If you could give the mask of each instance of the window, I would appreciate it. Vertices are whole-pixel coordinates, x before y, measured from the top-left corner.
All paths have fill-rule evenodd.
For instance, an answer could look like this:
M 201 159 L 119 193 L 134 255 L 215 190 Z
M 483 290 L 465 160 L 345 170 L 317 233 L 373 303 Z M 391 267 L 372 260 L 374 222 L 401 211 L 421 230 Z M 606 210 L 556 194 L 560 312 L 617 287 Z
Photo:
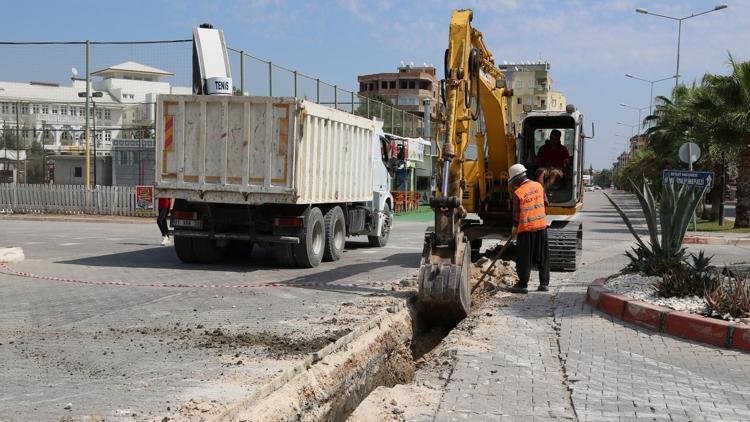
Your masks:
M 6 115 L 9 111 L 9 104 L 7 103 L 1 103 L 2 105 L 0 110 L 1 110 L 3 114 L 4 112 Z
M 395 89 L 396 87 L 396 82 L 394 81 L 390 81 L 389 84 L 389 88 L 391 89 Z
M 366 91 L 366 84 L 364 83 L 360 83 L 360 89 L 361 93 L 362 91 Z
M 42 107 L 42 114 L 49 114 L 49 105 L 45 104 L 43 104 Z
M 68 113 L 68 107 L 66 105 L 62 105 L 61 107 L 60 105 L 60 114 L 63 115 L 67 115 Z
M 402 80 L 399 85 L 400 89 L 407 89 L 408 83 L 407 81 Z
M 79 107 L 78 115 L 81 116 L 85 116 L 85 108 L 83 107 Z
M 96 118 L 98 119 L 102 119 L 102 111 L 101 109 L 97 109 L 96 112 Z
M 515 84 L 516 88 L 518 89 L 522 89 L 524 85 L 523 81 L 517 81 Z
M 552 102 L 551 103 L 552 107 L 556 107 L 557 105 L 557 101 L 556 99 L 552 99 Z
M 372 83 L 370 83 L 369 86 L 369 90 L 372 91 L 374 90 L 374 86 L 376 86 Z
M 425 81 L 421 81 L 420 84 L 420 89 L 429 90 L 431 85 L 430 82 Z
M 544 107 L 545 107 L 546 100 L 542 99 L 541 102 L 541 106 Z
M 534 83 L 535 85 L 534 81 L 529 81 L 528 84 L 528 88 L 533 89 L 534 87 Z
M 106 142 L 110 142 L 111 140 L 111 132 L 109 131 L 104 131 L 104 141 Z
M 107 109 L 105 109 L 104 112 L 104 119 L 109 120 L 111 119 L 111 110 Z
M 520 97 L 518 97 L 517 100 L 517 104 L 518 104 L 520 105 L 522 101 Z
M 21 113 L 24 114 L 29 114 L 29 105 L 25 103 L 21 105 Z
M 39 114 L 40 112 L 40 105 L 36 104 L 33 104 L 32 109 L 33 110 L 33 114 Z
M 408 85 L 409 89 L 415 89 L 416 85 L 415 81 L 409 81 Z
M 11 106 L 11 112 L 12 114 L 16 114 L 18 111 L 17 103 L 12 103 Z
M 81 178 L 82 176 L 82 167 L 74 167 L 74 177 L 77 178 Z
M 388 82 L 386 81 L 381 81 L 381 89 L 387 89 L 388 87 Z

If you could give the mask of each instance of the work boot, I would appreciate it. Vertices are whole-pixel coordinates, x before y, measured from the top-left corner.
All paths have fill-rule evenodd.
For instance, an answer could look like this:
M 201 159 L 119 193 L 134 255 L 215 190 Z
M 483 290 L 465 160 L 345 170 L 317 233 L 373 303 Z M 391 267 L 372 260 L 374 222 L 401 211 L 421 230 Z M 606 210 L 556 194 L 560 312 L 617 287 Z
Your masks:
M 518 284 L 515 285 L 509 288 L 510 293 L 526 294 L 529 292 L 528 291 L 527 287 L 521 286 Z
M 539 285 L 538 289 L 537 290 L 541 292 L 545 292 L 549 291 L 549 286 L 547 285 Z

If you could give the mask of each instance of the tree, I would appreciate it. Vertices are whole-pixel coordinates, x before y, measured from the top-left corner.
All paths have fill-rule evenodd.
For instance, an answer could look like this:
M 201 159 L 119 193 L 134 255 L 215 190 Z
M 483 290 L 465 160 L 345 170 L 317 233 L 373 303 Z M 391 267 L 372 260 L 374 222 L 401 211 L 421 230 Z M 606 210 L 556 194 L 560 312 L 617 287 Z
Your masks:
M 737 63 L 730 53 L 729 62 L 732 71 L 731 75 L 715 75 L 707 74 L 702 81 L 706 89 L 702 111 L 705 113 L 705 117 L 711 124 L 708 128 L 712 134 L 713 139 L 720 148 L 731 156 L 735 153 L 738 167 L 737 190 L 737 199 L 735 228 L 745 228 L 750 227 L 750 62 Z
M 603 169 L 596 173 L 593 178 L 593 183 L 601 187 L 609 187 L 612 183 L 612 169 Z

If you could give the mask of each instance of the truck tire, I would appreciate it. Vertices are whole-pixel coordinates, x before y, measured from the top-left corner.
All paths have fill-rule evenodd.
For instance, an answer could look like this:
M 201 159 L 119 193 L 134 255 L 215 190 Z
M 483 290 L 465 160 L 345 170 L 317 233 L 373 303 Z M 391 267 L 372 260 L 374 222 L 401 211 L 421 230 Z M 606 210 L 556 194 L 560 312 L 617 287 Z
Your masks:
M 289 244 L 283 243 L 278 243 L 273 245 L 274 254 L 278 263 L 283 266 L 290 267 L 296 266 L 296 262 L 294 257 L 293 246 Z
M 323 257 L 323 261 L 336 261 L 340 259 L 343 254 L 346 241 L 346 224 L 343 212 L 339 206 L 335 206 L 325 214 L 324 218 L 325 232 L 325 249 Z
M 193 248 L 193 238 L 189 237 L 181 236 L 174 236 L 173 240 L 176 253 L 178 257 L 182 262 L 187 263 L 194 263 L 198 262 L 195 254 Z
M 323 257 L 325 249 L 325 225 L 323 215 L 319 208 L 313 207 L 307 214 L 305 221 L 306 225 L 301 242 L 293 247 L 294 251 L 294 255 L 297 265 L 304 268 L 312 268 L 319 265 Z
M 385 220 L 381 229 L 381 233 L 377 236 L 368 236 L 368 242 L 371 247 L 382 247 L 386 246 L 389 238 L 392 221 L 392 218 L 389 205 L 384 203 L 383 213 L 386 215 L 386 220 Z
M 222 260 L 224 256 L 224 249 L 217 246 L 215 239 L 203 238 L 193 238 L 192 240 L 194 253 L 198 262 L 205 264 L 214 264 Z

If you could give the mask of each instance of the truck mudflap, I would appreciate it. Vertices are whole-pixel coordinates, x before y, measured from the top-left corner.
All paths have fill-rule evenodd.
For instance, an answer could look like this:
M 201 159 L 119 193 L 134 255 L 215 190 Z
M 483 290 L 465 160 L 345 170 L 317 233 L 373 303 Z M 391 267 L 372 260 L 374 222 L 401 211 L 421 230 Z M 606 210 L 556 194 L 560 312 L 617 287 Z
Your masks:
M 575 221 L 553 221 L 547 230 L 548 236 L 550 267 L 551 271 L 570 272 L 576 271 L 579 267 L 582 253 L 582 240 L 583 234 L 582 227 L 582 223 Z

